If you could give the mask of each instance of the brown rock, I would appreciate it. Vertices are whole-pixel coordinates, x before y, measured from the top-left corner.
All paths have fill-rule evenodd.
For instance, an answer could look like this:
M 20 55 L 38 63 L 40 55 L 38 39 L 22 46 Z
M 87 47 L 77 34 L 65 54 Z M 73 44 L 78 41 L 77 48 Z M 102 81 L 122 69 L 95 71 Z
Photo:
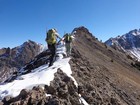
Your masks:
M 4 105 L 4 103 L 0 101 L 0 105 Z

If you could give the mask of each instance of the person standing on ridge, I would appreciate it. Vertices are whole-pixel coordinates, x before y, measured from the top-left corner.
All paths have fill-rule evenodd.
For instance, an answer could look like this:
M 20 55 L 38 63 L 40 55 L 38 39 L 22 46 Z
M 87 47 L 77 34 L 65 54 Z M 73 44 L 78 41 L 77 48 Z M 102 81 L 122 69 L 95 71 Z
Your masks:
M 66 33 L 63 38 L 63 41 L 65 42 L 65 46 L 67 55 L 68 58 L 71 54 L 71 46 L 72 38 L 71 34 L 67 33 Z
M 53 65 L 53 60 L 55 56 L 56 50 L 57 38 L 61 39 L 62 38 L 58 36 L 60 35 L 58 34 L 56 29 L 52 29 L 48 30 L 48 32 L 46 33 L 46 37 L 45 41 L 46 41 L 48 45 L 48 49 L 50 50 L 51 54 L 50 58 L 49 67 Z

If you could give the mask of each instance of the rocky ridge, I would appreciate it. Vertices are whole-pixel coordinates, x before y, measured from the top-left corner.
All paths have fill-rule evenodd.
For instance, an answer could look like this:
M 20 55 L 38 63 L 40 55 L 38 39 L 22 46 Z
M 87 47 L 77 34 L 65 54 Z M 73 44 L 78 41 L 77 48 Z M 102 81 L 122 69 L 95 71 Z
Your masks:
M 140 101 L 140 84 L 139 80 L 140 80 L 139 74 L 140 76 L 140 71 L 131 65 L 132 61 L 133 63 L 134 61 L 128 57 L 125 53 L 121 52 L 110 47 L 105 44 L 98 41 L 86 28 L 82 27 L 78 28 L 73 31 L 76 31 L 75 37 L 75 41 L 73 43 L 73 49 L 72 58 L 70 62 L 73 73 L 73 75 L 76 80 L 81 88 L 80 92 L 81 94 L 90 105 L 102 105 L 100 104 L 107 105 L 107 104 L 114 105 L 139 105 Z

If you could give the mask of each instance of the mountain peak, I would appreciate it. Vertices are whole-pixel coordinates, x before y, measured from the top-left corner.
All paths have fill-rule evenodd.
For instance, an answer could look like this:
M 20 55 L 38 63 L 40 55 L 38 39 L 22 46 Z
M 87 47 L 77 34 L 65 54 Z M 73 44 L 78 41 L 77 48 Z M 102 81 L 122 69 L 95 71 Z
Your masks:
M 96 39 L 94 35 L 86 28 L 83 26 L 75 28 L 72 32 L 74 32 L 77 38 L 78 37 L 82 37 L 89 38 L 93 38 L 95 40 Z
M 139 44 L 140 40 L 140 29 L 135 29 L 133 30 L 132 30 L 125 34 L 121 36 L 115 38 L 111 38 L 105 42 L 107 45 L 114 47 L 118 49 L 126 52 L 129 53 L 135 57 L 135 58 L 140 60 L 140 53 L 139 55 L 140 51 L 139 48 L 140 50 L 140 42 Z
M 34 41 L 30 40 L 28 40 L 24 42 L 21 46 L 27 45 L 31 44 L 29 45 L 41 45 L 43 44 L 39 44 Z
M 140 35 L 140 29 L 133 29 L 135 30 L 131 30 L 128 34 L 133 35 L 135 36 Z
M 28 40 L 24 43 L 35 43 L 37 42 L 30 40 Z
M 0 49 L 0 70 L 3 70 L 3 73 L 0 72 L 0 77 L 1 75 L 0 82 L 1 82 L 5 80 L 5 78 L 10 76 L 9 72 L 11 73 L 15 71 L 17 71 L 23 66 L 27 63 L 31 61 L 36 55 L 43 51 L 44 47 L 40 44 L 37 44 L 36 42 L 29 40 L 25 42 L 22 45 L 15 47 L 11 49 L 9 47 L 7 48 Z M 2 74 L 4 73 L 5 75 Z
M 89 32 L 89 30 L 83 26 L 81 26 L 76 28 L 75 27 L 74 31 L 78 31 L 78 30 L 86 32 Z

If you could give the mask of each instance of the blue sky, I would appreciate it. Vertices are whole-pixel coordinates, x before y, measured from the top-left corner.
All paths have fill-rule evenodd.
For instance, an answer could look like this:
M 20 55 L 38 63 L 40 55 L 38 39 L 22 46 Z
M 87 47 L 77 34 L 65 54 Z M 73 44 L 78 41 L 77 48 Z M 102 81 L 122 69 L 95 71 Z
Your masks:
M 0 0 L 0 48 L 5 47 L 15 47 L 22 44 L 24 42 L 28 40 L 32 40 L 38 43 L 44 44 L 45 46 L 46 42 L 44 41 L 45 37 L 46 29 L 55 28 L 57 29 L 59 34 L 63 37 L 64 32 L 70 32 L 75 28 L 80 26 L 84 26 L 89 29 L 90 32 L 100 40 L 104 41 L 110 38 L 111 37 L 116 37 L 117 35 L 121 35 L 126 33 L 131 30 L 140 28 L 140 0 Z

